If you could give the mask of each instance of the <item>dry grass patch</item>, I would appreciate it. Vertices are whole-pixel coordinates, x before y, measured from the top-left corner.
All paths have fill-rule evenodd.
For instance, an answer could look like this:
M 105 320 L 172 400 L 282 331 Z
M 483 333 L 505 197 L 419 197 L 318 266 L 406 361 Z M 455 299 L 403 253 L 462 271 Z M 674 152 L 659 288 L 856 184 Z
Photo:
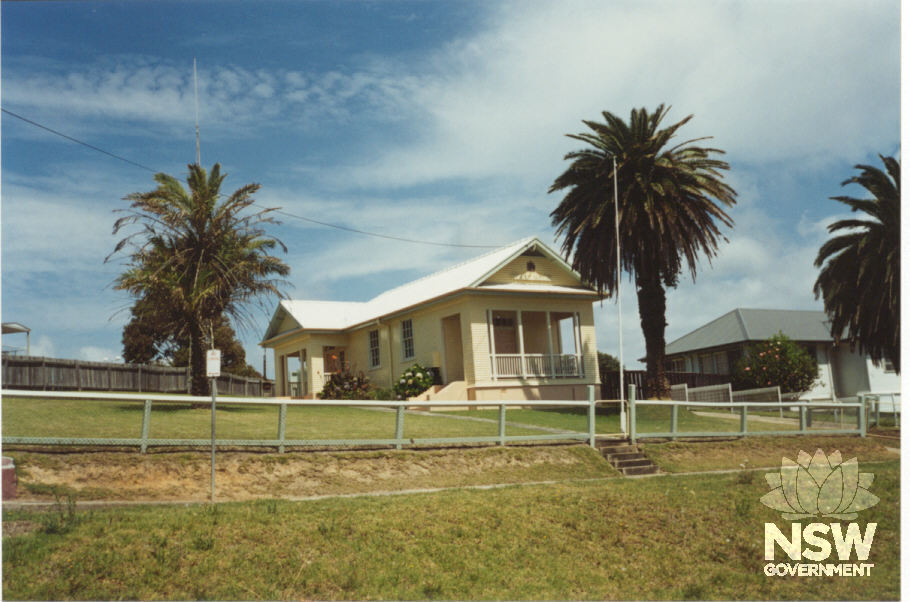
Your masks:
M 299 452 L 280 454 L 262 454 L 238 452 L 218 452 L 216 462 L 216 495 L 219 500 L 244 500 L 414 489 L 604 477 L 619 475 L 597 452 L 585 445 L 567 445 L 407 451 L 325 452 Z M 208 500 L 210 484 L 210 457 L 208 452 L 138 454 L 113 452 L 50 454 L 27 452 L 6 452 L 15 459 L 19 478 L 20 499 L 53 499 L 54 493 L 74 496 L 79 499 L 142 500 Z
M 53 528 L 3 541 L 3 595 L 15 599 L 719 599 L 897 599 L 900 580 L 899 464 L 892 462 L 876 465 L 873 491 L 882 502 L 863 512 L 863 520 L 879 523 L 869 561 L 876 565 L 870 577 L 770 578 L 763 574 L 763 522 L 781 520 L 778 514 L 759 503 L 768 486 L 758 473 L 672 476 L 398 496 L 330 499 L 307 502 L 262 501 L 188 507 L 143 507 L 81 513 L 69 521 L 47 523 Z M 3 519 L 20 520 L 21 513 Z
M 900 455 L 887 448 L 881 440 L 854 436 L 830 435 L 812 435 L 808 436 L 788 436 L 750 437 L 724 441 L 704 440 L 688 442 L 645 443 L 641 445 L 645 454 L 665 472 L 682 472 L 769 467 L 780 467 L 782 456 L 795 459 L 800 449 L 812 453 L 817 449 L 823 449 L 827 454 L 839 449 L 845 459 L 857 457 L 860 463 L 866 462 L 897 459 Z

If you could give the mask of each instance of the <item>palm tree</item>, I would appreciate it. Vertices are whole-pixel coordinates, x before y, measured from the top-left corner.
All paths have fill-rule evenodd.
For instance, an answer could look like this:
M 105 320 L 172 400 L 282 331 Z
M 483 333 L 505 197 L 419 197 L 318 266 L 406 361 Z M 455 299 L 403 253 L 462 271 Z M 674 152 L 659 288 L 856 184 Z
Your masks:
M 900 372 L 900 164 L 896 159 L 879 155 L 888 173 L 869 165 L 855 165 L 861 173 L 846 180 L 841 185 L 860 184 L 872 195 L 873 199 L 858 199 L 846 196 L 830 197 L 849 206 L 853 212 L 862 211 L 869 219 L 848 219 L 835 222 L 827 228 L 830 233 L 843 232 L 822 244 L 814 265 L 822 268 L 814 287 L 815 296 L 823 298 L 825 310 L 831 321 L 831 332 L 836 341 L 844 338 L 878 363 L 884 358 L 892 363 L 896 371 Z
M 619 230 L 622 271 L 634 276 L 647 357 L 646 394 L 656 397 L 669 397 L 669 384 L 664 374 L 666 287 L 675 287 L 685 266 L 695 279 L 698 256 L 714 257 L 719 242 L 728 240 L 720 233 L 718 222 L 729 228 L 734 223 L 719 205 L 733 206 L 737 193 L 722 180 L 721 170 L 730 169 L 726 162 L 711 157 L 718 149 L 695 146 L 702 138 L 690 140 L 665 148 L 678 131 L 692 116 L 663 129 L 658 129 L 670 108 L 662 104 L 650 115 L 646 109 L 632 110 L 629 123 L 608 112 L 602 112 L 604 122 L 582 121 L 592 131 L 568 136 L 590 146 L 565 155 L 572 164 L 553 183 L 548 192 L 569 189 L 551 217 L 558 236 L 564 236 L 562 251 L 582 277 L 601 291 L 613 296 L 618 285 L 613 191 L 614 187 L 612 161 L 615 156 L 617 167 Z
M 110 257 L 129 247 L 131 251 L 127 268 L 114 283 L 114 288 L 129 291 L 136 299 L 169 306 L 168 315 L 178 323 L 171 328 L 175 335 L 188 336 L 193 395 L 208 394 L 204 358 L 205 340 L 211 338 L 216 323 L 224 315 L 243 326 L 250 318 L 246 304 L 270 294 L 282 295 L 279 288 L 285 281 L 277 277 L 289 275 L 290 267 L 269 253 L 278 245 L 286 252 L 284 245 L 276 238 L 265 234 L 264 225 L 277 223 L 269 214 L 276 209 L 264 209 L 249 213 L 245 211 L 255 203 L 253 195 L 259 188 L 259 184 L 247 184 L 220 202 L 220 187 L 225 177 L 220 172 L 220 164 L 215 164 L 209 174 L 199 164 L 190 164 L 187 180 L 189 192 L 173 177 L 163 173 L 154 175 L 159 187 L 149 192 L 133 193 L 124 198 L 132 203 L 126 214 L 115 222 L 114 234 L 135 223 L 141 228 L 119 242 Z

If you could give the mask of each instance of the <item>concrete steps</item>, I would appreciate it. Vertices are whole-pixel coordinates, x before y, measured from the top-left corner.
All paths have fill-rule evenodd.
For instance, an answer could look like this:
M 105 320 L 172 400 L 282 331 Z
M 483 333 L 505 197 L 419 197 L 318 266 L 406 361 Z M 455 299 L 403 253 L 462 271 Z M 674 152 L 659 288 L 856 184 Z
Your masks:
M 632 475 L 655 474 L 659 472 L 658 467 L 651 462 L 640 450 L 637 445 L 631 444 L 629 440 L 604 440 L 596 442 L 596 447 L 608 461 L 624 475 Z

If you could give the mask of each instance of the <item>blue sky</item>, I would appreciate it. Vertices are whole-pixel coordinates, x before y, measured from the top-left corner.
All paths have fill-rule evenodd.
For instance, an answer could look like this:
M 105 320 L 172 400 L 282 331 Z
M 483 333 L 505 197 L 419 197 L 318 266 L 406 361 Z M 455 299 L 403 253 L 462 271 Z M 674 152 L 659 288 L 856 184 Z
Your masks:
M 695 284 L 688 278 L 668 294 L 668 342 L 735 307 L 821 309 L 811 290 L 818 271 L 811 264 L 830 223 L 846 213 L 830 196 L 863 191 L 840 187 L 858 162 L 879 165 L 878 154 L 897 155 L 900 142 L 900 4 L 896 1 L 702 1 L 674 2 L 95 2 L 2 2 L 2 107 L 135 162 L 182 178 L 195 157 L 192 61 L 198 59 L 202 163 L 221 162 L 229 192 L 249 182 L 261 183 L 260 203 L 318 220 L 395 236 L 466 245 L 502 245 L 533 234 L 556 247 L 548 215 L 561 199 L 546 190 L 566 166 L 562 156 L 579 145 L 563 135 L 584 131 L 582 119 L 598 119 L 603 109 L 627 117 L 631 108 L 672 104 L 669 121 L 695 114 L 680 136 L 711 136 L 732 167 L 726 178 L 740 194 L 728 240 L 711 266 L 704 261 Z M 110 231 L 125 194 L 155 188 L 151 173 L 2 115 L 2 319 L 31 326 L 33 354 L 96 360 L 118 357 L 129 297 L 109 288 L 122 264 L 103 262 L 118 241 Z M 273 231 L 288 246 L 293 298 L 359 301 L 482 252 L 476 249 L 419 245 L 366 237 L 288 218 Z M 634 290 L 626 284 L 623 295 L 624 356 L 631 368 L 644 353 Z M 610 299 L 595 309 L 599 349 L 616 354 L 617 309 Z M 261 366 L 260 338 L 277 300 L 271 299 L 242 336 L 251 364 Z

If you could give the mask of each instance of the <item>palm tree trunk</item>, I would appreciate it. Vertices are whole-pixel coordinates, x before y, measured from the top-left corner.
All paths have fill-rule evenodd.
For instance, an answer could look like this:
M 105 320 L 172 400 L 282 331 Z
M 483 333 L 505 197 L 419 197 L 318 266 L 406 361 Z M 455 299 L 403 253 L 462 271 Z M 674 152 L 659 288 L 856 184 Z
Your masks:
M 191 320 L 189 325 L 190 343 L 189 353 L 190 357 L 191 381 L 191 394 L 203 396 L 210 394 L 208 382 L 206 378 L 205 340 L 201 325 L 197 320 Z
M 652 277 L 648 276 L 642 278 L 636 276 L 636 281 L 640 319 L 646 346 L 646 360 L 645 395 L 651 398 L 668 399 L 670 395 L 670 385 L 665 373 L 664 360 L 665 356 L 666 298 L 665 291 L 658 276 Z

